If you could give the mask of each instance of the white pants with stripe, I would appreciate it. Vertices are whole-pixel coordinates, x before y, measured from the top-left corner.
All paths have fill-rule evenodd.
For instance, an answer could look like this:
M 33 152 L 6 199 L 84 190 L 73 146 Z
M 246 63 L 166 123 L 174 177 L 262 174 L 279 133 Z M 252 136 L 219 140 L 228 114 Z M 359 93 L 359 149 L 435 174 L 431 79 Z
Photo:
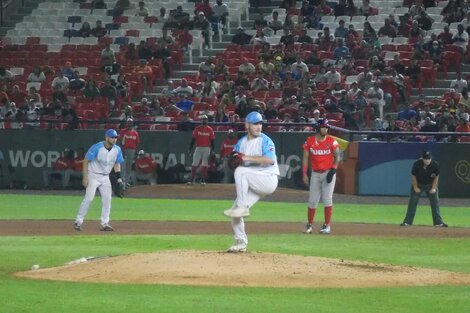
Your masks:
M 335 185 L 336 177 L 336 173 L 333 177 L 332 181 L 329 183 L 326 182 L 326 178 L 328 171 L 322 173 L 312 172 L 310 182 L 310 187 L 308 205 L 309 208 L 316 208 L 321 198 L 324 206 L 333 206 L 333 194 Z
M 86 189 L 86 193 L 84 198 L 80 206 L 75 222 L 80 225 L 82 224 L 87 213 L 90 205 L 94 198 L 96 193 L 96 190 L 99 189 L 101 197 L 102 202 L 101 225 L 109 223 L 111 207 L 111 203 L 112 189 L 109 177 L 109 175 L 96 174 L 89 171 L 88 178 L 88 185 Z
M 233 204 L 232 208 L 239 207 L 245 207 L 250 208 L 263 197 L 274 192 L 278 184 L 278 176 L 274 174 L 262 172 L 249 167 L 239 166 L 234 173 L 237 197 Z M 231 222 L 235 240 L 241 240 L 248 244 L 248 239 L 245 230 L 244 218 L 232 218 Z

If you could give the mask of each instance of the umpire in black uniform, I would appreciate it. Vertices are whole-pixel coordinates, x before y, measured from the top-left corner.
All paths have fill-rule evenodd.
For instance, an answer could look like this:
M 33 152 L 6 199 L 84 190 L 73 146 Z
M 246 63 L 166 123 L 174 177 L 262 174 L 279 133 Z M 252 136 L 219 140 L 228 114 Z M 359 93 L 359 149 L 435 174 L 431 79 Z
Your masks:
M 438 184 L 440 171 L 438 162 L 434 161 L 429 151 L 424 151 L 419 159 L 414 163 L 411 171 L 412 177 L 412 184 L 406 216 L 401 226 L 412 226 L 420 196 L 424 192 L 426 193 L 430 201 L 431 209 L 432 211 L 433 225 L 437 227 L 448 227 L 448 225 L 444 223 L 440 214 L 438 190 Z

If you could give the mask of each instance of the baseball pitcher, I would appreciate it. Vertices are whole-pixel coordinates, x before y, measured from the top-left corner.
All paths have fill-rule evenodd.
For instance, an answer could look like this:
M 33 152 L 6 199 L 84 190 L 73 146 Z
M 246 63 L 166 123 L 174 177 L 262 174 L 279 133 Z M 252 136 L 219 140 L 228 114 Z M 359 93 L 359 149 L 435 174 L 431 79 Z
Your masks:
M 249 216 L 251 207 L 259 200 L 265 196 L 274 192 L 278 184 L 278 177 L 280 174 L 277 161 L 274 143 L 269 137 L 262 133 L 262 117 L 260 113 L 256 112 L 251 112 L 246 116 L 245 123 L 247 134 L 238 141 L 234 148 L 234 157 L 240 160 L 240 165 L 236 168 L 234 173 L 237 197 L 230 209 L 224 211 L 224 215 L 230 217 L 234 234 L 235 242 L 227 251 L 230 252 L 244 252 L 247 250 L 248 240 L 245 230 L 244 217 Z

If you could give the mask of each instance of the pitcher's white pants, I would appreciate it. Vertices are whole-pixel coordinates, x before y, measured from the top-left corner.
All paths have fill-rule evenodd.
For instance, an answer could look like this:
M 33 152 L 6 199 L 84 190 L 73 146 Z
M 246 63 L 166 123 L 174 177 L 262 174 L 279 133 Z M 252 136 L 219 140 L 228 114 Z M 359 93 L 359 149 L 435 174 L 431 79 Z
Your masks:
M 96 190 L 99 189 L 101 197 L 102 202 L 101 225 L 109 223 L 111 207 L 111 201 L 112 189 L 111 184 L 109 179 L 109 175 L 105 175 L 97 174 L 89 172 L 88 177 L 88 185 L 86 191 L 85 197 L 82 202 L 79 209 L 75 222 L 80 225 L 82 224 L 87 213 L 90 205 L 93 200 L 95 196 Z
M 333 177 L 332 181 L 329 183 L 326 182 L 326 178 L 328 171 L 322 173 L 312 172 L 310 182 L 310 186 L 308 204 L 308 208 L 316 208 L 321 198 L 324 206 L 333 206 L 333 194 L 335 185 L 336 177 L 336 173 Z
M 253 168 L 240 166 L 234 172 L 237 197 L 233 204 L 232 208 L 239 207 L 245 207 L 250 208 L 259 200 L 265 196 L 274 192 L 278 184 L 278 176 L 274 174 L 262 172 Z M 248 244 L 247 236 L 245 230 L 244 218 L 232 218 L 231 222 L 235 240 L 241 240 Z

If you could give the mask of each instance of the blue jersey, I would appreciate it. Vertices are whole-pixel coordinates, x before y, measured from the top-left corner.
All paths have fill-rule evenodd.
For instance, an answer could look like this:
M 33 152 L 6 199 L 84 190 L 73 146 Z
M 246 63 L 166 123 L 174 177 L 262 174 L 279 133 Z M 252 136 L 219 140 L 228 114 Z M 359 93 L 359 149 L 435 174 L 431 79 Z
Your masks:
M 124 160 L 120 146 L 114 145 L 109 151 L 105 146 L 104 141 L 102 141 L 92 145 L 84 157 L 89 161 L 88 167 L 88 171 L 99 174 L 103 174 L 108 175 L 111 171 L 115 163 L 119 163 L 119 164 L 124 162 Z
M 266 135 L 262 133 L 260 136 L 250 139 L 249 140 L 247 135 L 246 135 L 240 139 L 234 147 L 234 151 L 242 153 L 248 156 L 263 156 L 272 159 L 274 163 L 273 165 L 265 165 L 253 164 L 250 162 L 244 162 L 244 165 L 255 168 L 256 169 L 265 172 L 274 173 L 272 174 L 280 175 L 276 157 L 275 146 L 272 140 Z

